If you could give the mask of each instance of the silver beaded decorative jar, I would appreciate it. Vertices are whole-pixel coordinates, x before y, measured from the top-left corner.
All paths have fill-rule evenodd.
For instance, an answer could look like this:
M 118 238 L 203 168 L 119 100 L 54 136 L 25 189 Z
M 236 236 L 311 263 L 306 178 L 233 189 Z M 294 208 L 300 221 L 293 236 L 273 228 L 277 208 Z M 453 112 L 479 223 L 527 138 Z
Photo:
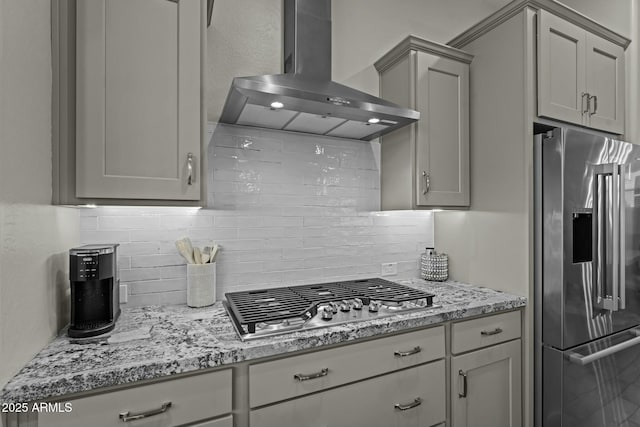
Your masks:
M 421 277 L 426 280 L 433 281 L 444 281 L 448 279 L 448 255 L 443 253 L 439 254 L 432 248 L 426 248 L 426 252 L 422 254 L 420 267 L 421 273 Z

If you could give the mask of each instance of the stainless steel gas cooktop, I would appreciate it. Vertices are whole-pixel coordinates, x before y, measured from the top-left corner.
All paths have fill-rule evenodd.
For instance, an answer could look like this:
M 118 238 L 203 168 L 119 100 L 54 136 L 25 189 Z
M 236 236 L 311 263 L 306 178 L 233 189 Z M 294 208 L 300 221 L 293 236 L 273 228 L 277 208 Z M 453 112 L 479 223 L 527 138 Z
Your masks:
M 319 328 L 355 321 L 370 320 L 409 311 L 433 308 L 433 295 L 410 287 L 379 278 L 357 280 L 256 290 L 250 291 L 225 293 L 226 299 L 223 303 L 241 340 L 249 340 L 303 330 Z

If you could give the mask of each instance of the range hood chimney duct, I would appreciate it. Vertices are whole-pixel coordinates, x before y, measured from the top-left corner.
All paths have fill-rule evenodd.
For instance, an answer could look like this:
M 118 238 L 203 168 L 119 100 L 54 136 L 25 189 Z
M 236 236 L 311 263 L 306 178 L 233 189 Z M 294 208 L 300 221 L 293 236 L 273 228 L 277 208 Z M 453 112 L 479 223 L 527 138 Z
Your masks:
M 327 81 L 331 80 L 331 0 L 284 0 L 284 73 L 303 74 L 310 78 Z
M 353 139 L 370 140 L 416 121 L 420 115 L 417 111 L 402 107 L 371 95 L 331 81 L 331 0 L 284 0 L 284 74 L 280 74 L 234 78 L 220 120 L 220 122 Z

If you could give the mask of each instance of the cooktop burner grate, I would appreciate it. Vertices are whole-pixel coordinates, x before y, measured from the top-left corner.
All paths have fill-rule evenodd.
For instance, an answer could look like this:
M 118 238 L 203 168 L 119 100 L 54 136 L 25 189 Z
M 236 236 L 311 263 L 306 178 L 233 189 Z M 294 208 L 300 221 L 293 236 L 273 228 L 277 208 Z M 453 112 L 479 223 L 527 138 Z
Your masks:
M 289 288 L 294 292 L 310 302 L 321 303 L 357 298 L 362 296 L 360 293 L 356 292 L 349 288 L 344 286 L 342 282 L 336 282 L 330 283 L 297 286 Z
M 267 323 L 292 318 L 302 318 L 315 315 L 315 304 L 303 298 L 294 292 L 289 288 L 274 288 L 243 292 L 226 293 L 225 296 L 229 305 L 232 309 L 238 320 L 241 324 L 247 325 L 249 332 L 255 332 L 255 325 L 262 322 Z
M 432 304 L 433 295 L 425 293 L 425 292 L 379 278 L 357 280 L 341 283 L 341 284 L 356 293 L 373 300 L 400 302 L 424 298 L 428 298 L 428 305 Z
M 270 331 L 298 329 L 311 326 L 302 326 L 318 314 L 318 306 L 345 301 L 354 301 L 358 297 L 363 305 L 368 306 L 372 301 L 397 309 L 406 301 L 409 305 L 405 309 L 427 308 L 432 306 L 433 295 L 410 287 L 378 278 L 335 282 L 328 283 L 225 293 L 225 305 L 232 320 L 241 337 Z M 327 327 L 330 323 L 324 323 Z

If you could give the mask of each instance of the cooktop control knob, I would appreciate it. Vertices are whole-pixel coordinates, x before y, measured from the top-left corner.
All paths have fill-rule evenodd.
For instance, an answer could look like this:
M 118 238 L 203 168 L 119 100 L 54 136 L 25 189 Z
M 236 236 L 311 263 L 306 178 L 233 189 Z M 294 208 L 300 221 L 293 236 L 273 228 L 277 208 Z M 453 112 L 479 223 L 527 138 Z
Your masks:
M 354 300 L 353 309 L 356 310 L 362 310 L 363 306 L 363 301 L 359 298 L 355 298 Z
M 331 320 L 333 316 L 333 311 L 331 306 L 324 306 L 324 307 L 321 314 L 321 318 L 324 320 Z
M 348 312 L 351 310 L 351 306 L 347 300 L 343 300 L 341 304 L 340 305 L 340 310 L 344 312 Z
M 380 305 L 381 304 L 377 301 L 371 301 L 369 305 L 369 311 L 372 312 L 378 312 Z
M 338 305 L 334 302 L 329 302 L 329 305 L 331 308 L 332 313 L 335 314 L 338 312 Z

